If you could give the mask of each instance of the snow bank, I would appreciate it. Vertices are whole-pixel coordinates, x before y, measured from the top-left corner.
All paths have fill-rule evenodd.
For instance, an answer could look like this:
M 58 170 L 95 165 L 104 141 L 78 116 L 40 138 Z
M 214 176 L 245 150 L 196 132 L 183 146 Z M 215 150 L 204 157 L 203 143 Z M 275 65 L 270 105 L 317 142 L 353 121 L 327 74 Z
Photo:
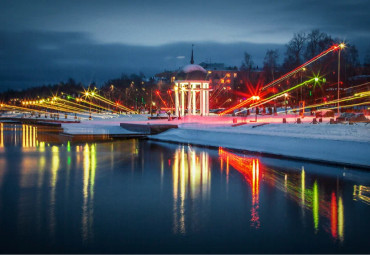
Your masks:
M 254 128 L 251 126 L 229 127 L 209 127 L 207 128 L 203 126 L 187 128 L 182 127 L 178 129 L 173 129 L 157 135 L 151 136 L 151 138 L 158 140 L 210 146 L 223 147 L 277 155 L 305 159 L 370 167 L 370 137 L 369 127 L 365 125 L 350 126 L 348 125 L 324 125 L 299 124 L 292 125 L 276 124 L 274 125 L 267 125 Z
M 136 134 L 136 132 L 129 131 L 120 127 L 120 123 L 124 122 L 135 121 L 140 121 L 147 120 L 147 116 L 141 115 L 121 115 L 114 118 L 98 118 L 91 120 L 85 120 L 80 123 L 66 123 L 61 125 L 65 133 L 70 134 L 108 134 L 112 135 L 127 134 Z

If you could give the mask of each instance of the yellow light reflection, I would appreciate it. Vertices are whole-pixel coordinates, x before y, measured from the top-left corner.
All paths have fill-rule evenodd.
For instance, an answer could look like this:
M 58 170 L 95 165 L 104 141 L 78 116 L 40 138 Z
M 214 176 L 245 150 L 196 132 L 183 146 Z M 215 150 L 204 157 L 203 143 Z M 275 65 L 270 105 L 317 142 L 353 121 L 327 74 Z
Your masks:
M 301 180 L 301 204 L 303 208 L 305 205 L 305 173 L 304 168 L 302 165 Z
M 361 185 L 354 185 L 353 199 L 356 201 L 360 201 L 366 204 L 370 205 L 370 187 L 365 186 Z
M 313 213 L 314 227 L 316 231 L 318 231 L 319 219 L 319 194 L 317 181 L 315 181 L 313 185 Z
M 45 142 L 40 142 L 39 145 L 39 151 L 41 152 L 45 152 Z
M 59 147 L 57 146 L 52 146 L 51 150 L 52 152 L 51 177 L 51 184 L 50 182 L 51 187 L 55 187 L 57 180 L 57 172 L 59 168 L 60 161 L 59 152 Z
M 82 229 L 82 236 L 84 241 L 85 241 L 92 237 L 93 211 L 94 188 L 95 180 L 96 164 L 97 166 L 96 157 L 96 145 L 92 144 L 90 147 L 87 143 L 84 147 L 83 152 L 83 196 Z
M 202 201 L 208 197 L 209 193 L 211 175 L 210 177 L 209 156 L 207 152 L 196 153 L 196 151 L 187 146 L 183 146 L 179 149 L 175 151 L 174 160 L 172 171 L 173 181 L 173 197 L 174 201 L 173 214 L 173 233 L 185 234 L 187 232 L 186 217 L 185 213 L 186 209 L 186 199 L 190 199 L 194 201 L 198 198 Z M 196 221 L 195 217 L 192 222 Z
M 56 194 L 56 188 L 58 173 L 59 166 L 60 164 L 59 147 L 57 146 L 52 146 L 51 149 L 52 154 L 51 167 L 51 175 L 50 184 L 51 188 L 50 201 L 50 222 L 49 226 L 50 230 L 50 234 L 53 235 L 55 234 L 55 226 L 56 218 L 55 214 Z
M 340 241 L 343 242 L 344 238 L 344 214 L 343 201 L 341 196 L 340 195 L 338 202 L 338 233 Z

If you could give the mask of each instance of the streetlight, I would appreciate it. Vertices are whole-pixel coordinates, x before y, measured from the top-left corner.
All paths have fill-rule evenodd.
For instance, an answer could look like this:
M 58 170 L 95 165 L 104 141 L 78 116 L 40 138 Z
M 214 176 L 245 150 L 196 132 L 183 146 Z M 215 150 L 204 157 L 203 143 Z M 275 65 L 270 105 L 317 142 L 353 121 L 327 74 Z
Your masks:
M 340 56 L 341 50 L 345 48 L 345 44 L 344 43 L 340 43 L 339 46 L 340 50 L 339 48 L 338 55 L 338 77 L 337 92 L 337 96 L 338 100 L 337 105 L 337 111 L 338 117 L 340 113 L 339 106 L 340 92 L 339 94 L 340 78 Z

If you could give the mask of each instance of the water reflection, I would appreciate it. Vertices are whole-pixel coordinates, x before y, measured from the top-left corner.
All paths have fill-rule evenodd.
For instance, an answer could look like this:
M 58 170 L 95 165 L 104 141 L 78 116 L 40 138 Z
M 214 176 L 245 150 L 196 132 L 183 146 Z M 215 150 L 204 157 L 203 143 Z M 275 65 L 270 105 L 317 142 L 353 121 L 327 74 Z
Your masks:
M 50 197 L 50 225 L 49 223 L 50 232 L 51 236 L 55 236 L 56 215 L 56 186 L 58 177 L 58 173 L 60 162 L 59 147 L 57 146 L 52 146 L 51 148 L 52 156 L 51 160 L 50 177 L 50 184 L 49 184 L 51 188 Z
M 260 219 L 258 211 L 259 207 L 260 173 L 260 164 L 258 159 L 254 158 L 246 157 L 237 155 L 224 150 L 220 147 L 219 152 L 221 167 L 222 168 L 223 161 L 226 160 L 227 176 L 229 171 L 229 164 L 236 170 L 240 172 L 244 176 L 246 181 L 248 182 L 252 189 L 252 197 L 251 222 L 251 226 L 258 229 L 260 226 Z
M 191 252 L 214 253 L 220 246 L 231 248 L 222 252 L 261 252 L 260 248 L 253 244 L 274 240 L 274 249 L 280 253 L 286 252 L 285 248 L 291 245 L 298 251 L 320 251 L 347 252 L 353 247 L 361 246 L 358 251 L 367 251 L 363 244 L 355 241 L 367 236 L 369 222 L 366 217 L 370 203 L 370 175 L 347 170 L 345 177 L 339 168 L 312 164 L 306 164 L 304 169 L 302 163 L 243 155 L 221 148 L 217 151 L 187 146 L 134 140 L 100 143 L 54 142 L 41 133 L 43 128 L 20 124 L 11 130 L 8 125 L 0 124 L 0 233 L 3 237 L 2 247 L 7 247 L 8 251 L 13 251 L 16 244 L 25 247 L 20 253 L 48 246 L 45 252 L 69 253 L 68 247 L 74 247 L 76 252 L 102 251 L 115 253 L 135 251 L 143 243 L 148 243 L 155 253 L 179 253 L 184 250 L 167 250 L 157 245 L 160 241 L 166 247 L 186 247 L 199 245 L 202 250 L 186 250 Z M 320 247 L 311 247 L 307 240 L 320 240 Z
M 260 225 L 260 217 L 258 216 L 259 202 L 260 175 L 263 174 L 263 182 L 276 188 L 287 194 L 289 198 L 293 200 L 303 208 L 302 213 L 303 220 L 305 216 L 304 210 L 308 210 L 312 212 L 312 220 L 315 233 L 318 233 L 320 224 L 321 224 L 324 230 L 330 233 L 334 239 L 344 240 L 344 209 L 342 196 L 340 192 L 341 186 L 337 187 L 328 194 L 325 181 L 319 183 L 319 179 L 314 179 L 310 186 L 306 179 L 306 173 L 303 167 L 300 173 L 294 172 L 287 172 L 281 169 L 277 170 L 261 164 L 257 158 L 245 157 L 232 153 L 220 148 L 219 151 L 220 161 L 221 165 L 225 161 L 230 165 L 244 176 L 252 190 L 252 198 L 251 225 L 257 229 Z M 354 186 L 354 199 L 360 199 L 366 201 L 366 196 L 361 194 L 367 190 L 362 186 L 360 187 Z M 326 226 L 326 220 L 329 220 L 330 224 L 329 230 Z M 320 223 L 320 215 L 324 223 Z
M 37 147 L 38 143 L 37 137 L 37 133 L 38 131 L 36 126 L 32 126 L 24 124 L 22 126 L 22 147 L 25 148 L 33 148 Z
M 84 163 L 83 170 L 83 195 L 82 230 L 83 240 L 91 239 L 92 237 L 93 214 L 94 194 L 95 174 L 97 161 L 96 163 L 96 145 L 94 144 L 90 145 L 86 144 L 83 151 L 83 159 Z
M 86 241 L 93 238 L 95 178 L 98 161 L 97 156 L 97 144 L 73 145 L 70 141 L 55 143 L 55 137 L 42 132 L 56 132 L 56 130 L 28 125 L 7 125 L 0 122 L 0 160 L 0 189 L 4 179 L 12 177 L 15 181 L 13 189 L 20 192 L 14 192 L 14 196 L 20 195 L 15 198 L 17 205 L 17 228 L 20 233 L 27 232 L 27 226 L 31 224 L 30 220 L 33 216 L 36 223 L 38 233 L 42 231 L 46 232 L 51 244 L 56 242 L 58 226 L 58 216 L 64 210 L 70 210 L 64 207 L 67 201 L 60 200 L 60 198 L 66 199 L 75 193 L 73 189 L 80 188 L 79 193 L 82 199 L 80 215 L 80 226 L 82 240 Z M 103 167 L 114 170 L 114 165 L 124 160 L 130 161 L 133 166 L 138 156 L 139 149 L 136 139 L 120 143 L 101 144 L 103 147 L 108 146 L 111 153 L 107 154 L 107 160 Z M 19 162 L 12 163 L 18 167 L 7 168 L 12 156 L 18 146 L 22 154 L 18 154 Z M 29 203 L 33 189 L 37 190 L 34 197 L 34 203 Z M 104 161 L 106 157 L 99 157 Z M 0 196 L 0 210 L 2 205 Z M 75 185 L 80 182 L 81 186 Z M 69 183 L 74 183 L 71 187 Z
M 186 204 L 187 198 L 192 201 L 200 201 L 201 203 L 208 198 L 211 182 L 211 176 L 209 160 L 209 156 L 207 152 L 197 152 L 190 146 L 181 146 L 175 151 L 172 169 L 173 187 L 173 198 L 174 202 L 173 213 L 173 232 L 175 233 L 186 234 L 188 225 L 196 226 L 199 222 L 195 222 L 199 217 L 192 218 L 193 222 L 188 223 L 186 216 L 188 215 L 185 210 L 196 210 L 193 208 L 186 208 Z M 196 206 L 193 202 L 191 206 Z M 201 210 L 201 208 L 197 208 L 197 210 Z
M 367 204 L 368 205 L 370 205 L 370 187 L 362 185 L 354 185 L 353 198 L 356 201 L 361 201 Z

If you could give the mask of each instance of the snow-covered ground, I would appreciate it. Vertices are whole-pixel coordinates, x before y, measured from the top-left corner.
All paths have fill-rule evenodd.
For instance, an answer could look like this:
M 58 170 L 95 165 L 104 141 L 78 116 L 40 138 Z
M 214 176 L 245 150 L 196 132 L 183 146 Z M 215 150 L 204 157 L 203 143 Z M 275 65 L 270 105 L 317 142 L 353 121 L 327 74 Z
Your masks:
M 173 129 L 151 137 L 163 141 L 167 141 L 221 147 L 251 151 L 298 158 L 365 166 L 370 167 L 370 126 L 363 123 L 353 125 L 343 124 L 338 124 L 332 125 L 325 121 L 319 124 L 310 124 L 310 120 L 302 124 L 291 124 L 273 123 L 257 126 L 268 122 L 265 118 L 263 122 L 253 123 L 249 123 L 245 125 L 233 127 L 230 125 L 209 125 L 202 123 L 184 123 L 179 126 L 179 129 Z M 275 117 L 270 120 L 276 120 Z

